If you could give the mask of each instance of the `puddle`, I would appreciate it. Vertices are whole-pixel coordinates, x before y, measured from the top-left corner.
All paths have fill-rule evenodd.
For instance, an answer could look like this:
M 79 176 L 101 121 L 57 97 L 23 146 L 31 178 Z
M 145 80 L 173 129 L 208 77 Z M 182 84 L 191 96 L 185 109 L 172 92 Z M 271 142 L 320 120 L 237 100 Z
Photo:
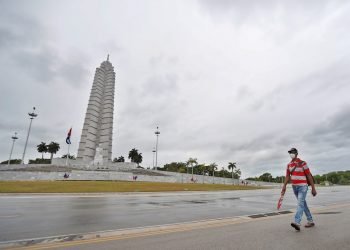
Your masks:
M 330 211 L 328 212 L 319 212 L 314 214 L 324 215 L 339 214 L 342 212 L 334 211 Z

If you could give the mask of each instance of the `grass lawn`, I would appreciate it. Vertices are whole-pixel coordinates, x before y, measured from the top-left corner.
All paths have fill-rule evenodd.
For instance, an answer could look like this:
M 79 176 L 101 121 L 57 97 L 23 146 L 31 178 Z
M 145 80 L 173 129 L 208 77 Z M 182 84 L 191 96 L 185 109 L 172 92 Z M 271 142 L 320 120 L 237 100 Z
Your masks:
M 184 184 L 180 183 L 162 183 L 140 182 L 118 181 L 0 181 L 0 193 L 88 193 L 111 192 L 152 192 L 175 191 L 207 191 L 230 190 L 246 190 L 257 189 L 260 187 L 226 185 L 216 184 L 198 184 L 188 183 Z

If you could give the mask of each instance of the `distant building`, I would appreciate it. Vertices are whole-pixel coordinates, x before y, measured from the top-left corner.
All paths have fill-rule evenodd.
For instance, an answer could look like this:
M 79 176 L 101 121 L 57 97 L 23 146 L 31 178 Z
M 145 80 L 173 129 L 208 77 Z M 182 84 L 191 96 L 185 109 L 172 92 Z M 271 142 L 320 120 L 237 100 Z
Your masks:
M 112 154 L 112 144 L 113 122 L 114 101 L 115 85 L 115 75 L 114 68 L 110 61 L 108 56 L 106 61 L 102 62 L 100 66 L 96 70 L 84 122 L 77 156 L 77 160 L 92 164 L 99 165 L 111 162 Z

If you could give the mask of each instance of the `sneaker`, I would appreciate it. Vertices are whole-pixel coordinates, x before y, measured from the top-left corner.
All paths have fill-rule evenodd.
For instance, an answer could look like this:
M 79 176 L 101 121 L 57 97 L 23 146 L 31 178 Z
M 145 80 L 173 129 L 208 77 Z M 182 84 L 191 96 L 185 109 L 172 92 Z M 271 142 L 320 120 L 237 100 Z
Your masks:
M 307 222 L 307 224 L 305 224 L 305 228 L 308 228 L 316 226 L 315 225 L 315 223 L 313 222 Z
M 295 227 L 295 230 L 300 231 L 300 225 L 296 223 L 292 222 L 291 225 L 294 229 Z

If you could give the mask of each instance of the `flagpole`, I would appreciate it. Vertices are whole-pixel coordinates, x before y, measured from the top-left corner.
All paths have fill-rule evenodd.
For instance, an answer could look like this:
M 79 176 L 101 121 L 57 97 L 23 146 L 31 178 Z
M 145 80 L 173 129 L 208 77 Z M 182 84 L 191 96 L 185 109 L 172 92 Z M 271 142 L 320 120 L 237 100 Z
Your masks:
M 70 149 L 70 144 L 68 144 L 68 151 L 66 159 L 66 166 L 68 166 L 69 153 Z
M 70 136 L 71 136 L 72 126 L 71 127 L 68 133 L 68 135 L 66 141 L 66 142 L 68 145 L 68 150 L 66 158 L 66 166 L 68 166 L 69 155 L 70 151 L 70 143 L 71 145 Z

